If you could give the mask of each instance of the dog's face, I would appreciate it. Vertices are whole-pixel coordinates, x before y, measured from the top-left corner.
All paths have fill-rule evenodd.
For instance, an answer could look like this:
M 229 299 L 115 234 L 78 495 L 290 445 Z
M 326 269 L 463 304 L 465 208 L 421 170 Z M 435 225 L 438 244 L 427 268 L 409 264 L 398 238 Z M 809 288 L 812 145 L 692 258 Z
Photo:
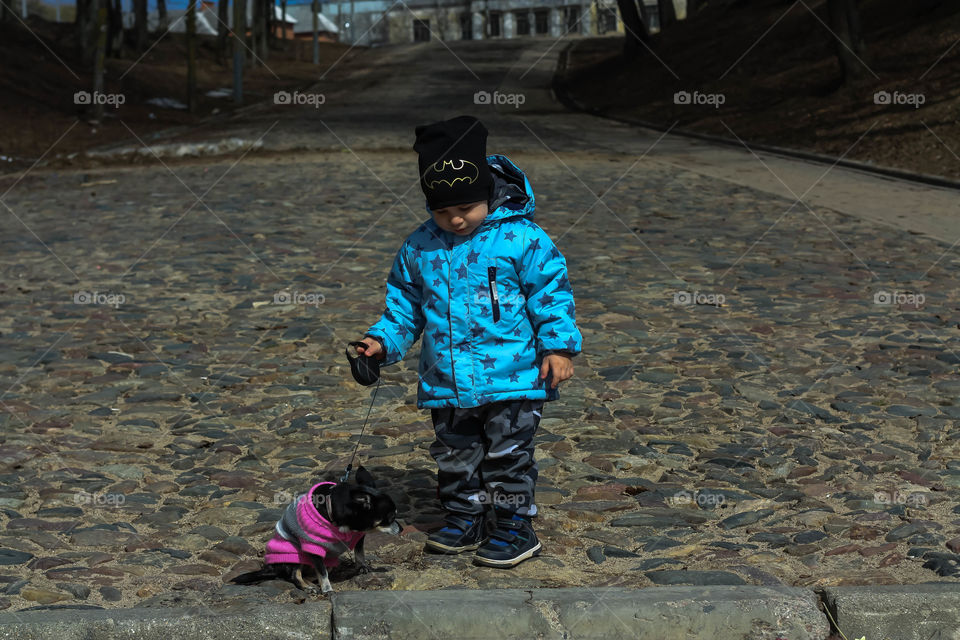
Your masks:
M 340 483 L 333 488 L 331 496 L 332 517 L 335 523 L 341 527 L 354 531 L 368 531 L 377 529 L 387 533 L 398 534 L 401 528 L 396 521 L 396 506 L 391 498 L 377 489 L 372 475 L 361 466 L 356 473 L 356 484 Z

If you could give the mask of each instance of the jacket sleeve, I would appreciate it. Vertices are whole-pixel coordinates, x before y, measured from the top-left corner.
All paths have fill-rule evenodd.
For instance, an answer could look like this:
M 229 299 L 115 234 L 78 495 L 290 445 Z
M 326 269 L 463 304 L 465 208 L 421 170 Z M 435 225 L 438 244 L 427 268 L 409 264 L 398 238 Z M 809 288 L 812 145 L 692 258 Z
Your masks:
M 519 274 L 527 311 L 535 330 L 537 355 L 541 356 L 547 351 L 567 352 L 571 357 L 581 352 L 582 336 L 576 325 L 573 293 L 567 275 L 566 261 L 547 234 L 537 224 L 530 224 L 524 235 Z
M 366 331 L 365 336 L 377 339 L 384 348 L 387 358 L 381 363 L 384 367 L 402 360 L 407 351 L 419 337 L 424 327 L 425 321 L 421 306 L 422 291 L 414 274 L 408 249 L 408 243 L 404 243 L 397 254 L 387 280 L 385 301 L 386 307 L 380 319 Z

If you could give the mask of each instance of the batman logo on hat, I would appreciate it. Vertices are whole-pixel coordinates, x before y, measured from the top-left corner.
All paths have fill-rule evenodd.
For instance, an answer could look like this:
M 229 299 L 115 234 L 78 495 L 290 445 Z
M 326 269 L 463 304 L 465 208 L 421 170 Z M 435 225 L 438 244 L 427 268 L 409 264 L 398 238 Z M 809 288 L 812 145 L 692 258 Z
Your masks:
M 435 189 L 442 183 L 452 188 L 456 183 L 472 184 L 477 181 L 479 174 L 478 168 L 473 162 L 462 160 L 447 160 L 434 163 L 424 174 L 424 184 L 431 189 Z

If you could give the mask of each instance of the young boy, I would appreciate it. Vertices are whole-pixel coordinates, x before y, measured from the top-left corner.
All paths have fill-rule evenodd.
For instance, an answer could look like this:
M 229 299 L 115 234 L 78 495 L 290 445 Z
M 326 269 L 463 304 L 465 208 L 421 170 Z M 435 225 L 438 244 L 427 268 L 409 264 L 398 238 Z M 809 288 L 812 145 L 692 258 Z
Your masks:
M 582 337 L 575 323 L 575 307 L 564 258 L 546 233 L 533 222 L 534 194 L 525 174 L 503 155 L 486 156 L 486 128 L 474 117 L 462 116 L 416 128 L 421 183 L 432 217 L 412 233 L 399 249 L 387 281 L 386 308 L 380 320 L 368 329 L 358 353 L 379 358 L 385 366 L 399 361 L 422 333 L 423 337 L 419 367 L 418 408 L 430 408 L 437 439 L 429 450 L 438 465 L 438 494 L 446 512 L 446 526 L 428 536 L 427 547 L 447 554 L 476 550 L 475 563 L 509 568 L 539 553 L 541 546 L 530 521 L 537 513 L 533 495 L 537 476 L 533 440 L 545 401 L 558 399 L 558 384 L 573 375 L 571 358 L 581 351 Z M 492 502 L 496 519 L 495 531 L 486 536 L 486 509 Z

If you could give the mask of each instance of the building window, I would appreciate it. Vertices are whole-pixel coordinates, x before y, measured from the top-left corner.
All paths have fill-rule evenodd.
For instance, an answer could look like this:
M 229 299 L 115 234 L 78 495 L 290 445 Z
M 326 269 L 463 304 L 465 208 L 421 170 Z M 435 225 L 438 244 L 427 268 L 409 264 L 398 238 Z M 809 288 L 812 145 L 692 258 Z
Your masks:
M 461 38 L 464 40 L 470 40 L 473 38 L 472 31 L 472 14 L 468 12 L 460 14 L 460 18 Z
M 617 10 L 613 8 L 605 7 L 599 9 L 598 13 L 599 31 L 600 34 L 617 31 Z
M 566 33 L 581 33 L 580 12 L 580 7 L 575 5 L 566 7 Z
M 535 20 L 535 33 L 539 35 L 549 34 L 549 10 L 538 10 L 534 12 Z
M 426 42 L 430 40 L 429 20 L 423 20 L 415 19 L 413 25 L 413 36 L 415 42 Z
M 516 35 L 530 35 L 530 25 L 528 13 L 527 11 L 519 11 L 515 13 L 516 31 Z
M 502 14 L 499 12 L 489 12 L 488 23 L 489 37 L 501 37 L 501 28 Z

